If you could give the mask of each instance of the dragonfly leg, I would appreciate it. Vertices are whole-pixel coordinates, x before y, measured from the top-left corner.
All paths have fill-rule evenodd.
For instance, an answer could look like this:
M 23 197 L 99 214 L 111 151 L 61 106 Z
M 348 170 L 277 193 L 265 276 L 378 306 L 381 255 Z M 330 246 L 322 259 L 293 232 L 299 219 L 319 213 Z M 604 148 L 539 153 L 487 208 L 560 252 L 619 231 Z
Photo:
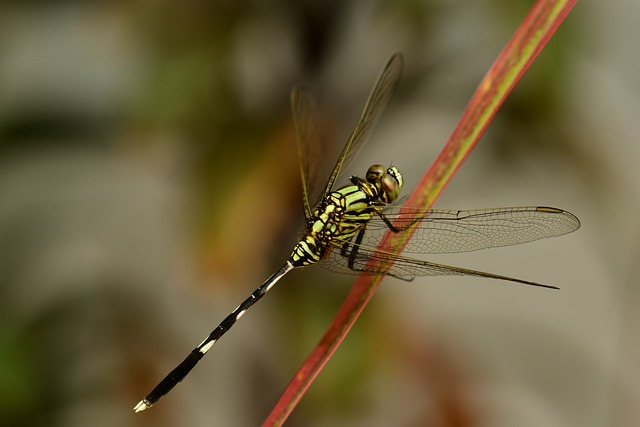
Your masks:
M 363 227 L 358 233 L 355 238 L 354 242 L 346 242 L 341 248 L 341 256 L 348 259 L 348 268 L 354 271 L 360 271 L 364 272 L 365 270 L 360 268 L 355 265 L 355 262 L 358 256 L 358 252 L 364 236 L 365 229 Z
M 396 233 L 404 231 L 422 219 L 420 216 L 415 217 L 417 218 L 412 219 L 410 223 L 408 225 L 399 227 L 394 226 L 394 225 L 388 217 L 382 212 L 378 211 L 377 213 L 390 230 Z
M 411 281 L 416 277 L 409 274 L 398 274 L 394 273 L 392 268 L 389 270 L 385 271 L 373 269 L 362 268 L 356 265 L 356 261 L 359 257 L 363 260 L 367 261 L 367 255 L 360 255 L 359 252 L 360 246 L 363 240 L 366 229 L 364 228 L 358 232 L 353 242 L 346 242 L 341 249 L 341 255 L 348 260 L 347 266 L 351 271 L 374 274 L 383 274 L 405 281 Z

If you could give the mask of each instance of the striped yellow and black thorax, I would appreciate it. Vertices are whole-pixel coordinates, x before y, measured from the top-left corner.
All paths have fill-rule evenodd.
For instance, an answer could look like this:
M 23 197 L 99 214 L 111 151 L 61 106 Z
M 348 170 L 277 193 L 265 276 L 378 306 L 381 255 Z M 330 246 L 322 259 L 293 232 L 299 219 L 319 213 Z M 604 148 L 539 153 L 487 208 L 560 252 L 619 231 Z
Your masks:
M 403 182 L 401 174 L 395 167 L 385 168 L 380 165 L 374 165 L 368 169 L 365 180 L 359 177 L 351 177 L 352 184 L 331 192 L 324 196 L 313 212 L 307 223 L 304 236 L 295 247 L 291 256 L 290 261 L 295 267 L 309 265 L 317 262 L 324 258 L 334 246 L 339 246 L 351 240 L 357 232 L 364 228 L 374 215 L 381 211 L 383 206 L 396 200 L 400 192 Z

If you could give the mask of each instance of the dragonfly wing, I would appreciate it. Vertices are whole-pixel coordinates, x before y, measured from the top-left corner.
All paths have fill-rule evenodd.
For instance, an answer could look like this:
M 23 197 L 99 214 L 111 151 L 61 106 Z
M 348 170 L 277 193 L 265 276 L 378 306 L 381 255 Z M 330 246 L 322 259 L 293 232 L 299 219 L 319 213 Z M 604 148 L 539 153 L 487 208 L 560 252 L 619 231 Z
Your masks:
M 563 235 L 577 230 L 581 224 L 573 214 L 557 208 L 529 206 L 471 210 L 452 210 L 434 209 L 426 211 L 421 209 L 401 207 L 389 207 L 383 211 L 385 216 L 398 227 L 406 227 L 415 221 L 416 231 L 402 252 L 427 254 L 442 253 L 456 253 L 521 244 L 545 238 Z M 390 229 L 382 219 L 375 217 L 369 222 L 362 244 L 371 247 L 378 247 L 385 233 Z
M 312 95 L 303 88 L 294 88 L 291 93 L 291 100 L 294 126 L 296 135 L 296 142 L 302 183 L 304 212 L 307 220 L 311 217 L 312 210 L 319 198 L 325 181 L 329 175 L 325 162 L 326 156 L 325 150 L 327 145 L 325 140 L 325 136 L 320 130 L 317 111 Z
M 367 138 L 369 131 L 375 124 L 391 98 L 396 88 L 402 73 L 403 67 L 403 58 L 400 53 L 396 53 L 390 58 L 374 86 L 371 92 L 360 117 L 352 133 L 342 151 L 326 184 L 323 194 L 326 195 L 331 192 L 338 176 L 343 167 L 351 162 L 351 161 L 359 152 Z
M 389 275 L 402 280 L 411 281 L 416 277 L 452 275 L 490 278 L 541 287 L 557 289 L 556 287 L 516 278 L 486 272 L 410 258 L 364 246 L 358 246 L 354 253 L 355 246 L 350 246 L 349 250 L 342 252 L 337 247 L 319 264 L 330 271 L 346 274 L 360 274 L 364 273 Z
M 384 271 L 383 265 L 389 262 L 390 257 L 384 255 L 373 257 L 373 251 L 366 249 L 361 246 L 360 248 L 364 250 L 355 254 L 350 250 L 343 254 L 340 248 L 336 247 L 318 264 L 329 271 L 345 274 L 354 274 L 358 275 L 364 273 L 393 275 L 391 276 L 407 281 L 413 280 L 416 276 L 413 272 L 399 265 L 394 265 L 389 269 Z

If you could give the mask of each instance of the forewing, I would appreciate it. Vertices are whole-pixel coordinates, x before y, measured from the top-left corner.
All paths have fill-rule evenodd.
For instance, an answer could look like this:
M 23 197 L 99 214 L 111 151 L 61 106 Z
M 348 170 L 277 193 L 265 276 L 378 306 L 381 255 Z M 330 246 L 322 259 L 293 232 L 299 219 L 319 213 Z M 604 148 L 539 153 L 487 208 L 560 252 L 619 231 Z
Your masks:
M 342 151 L 325 186 L 323 193 L 325 195 L 332 191 L 336 180 L 343 167 L 349 164 L 353 158 L 357 155 L 367 138 L 369 131 L 375 124 L 391 98 L 396 88 L 402 73 L 403 65 L 403 59 L 401 54 L 397 53 L 390 58 L 374 86 L 365 105 L 364 109 L 352 133 Z
M 384 215 L 397 226 L 405 227 L 415 221 L 417 230 L 402 252 L 427 254 L 468 252 L 489 248 L 517 245 L 545 238 L 563 235 L 577 230 L 581 224 L 573 214 L 557 208 L 529 206 L 471 210 L 450 210 L 434 209 L 426 211 L 414 208 L 398 207 L 390 207 L 384 210 Z M 362 244 L 374 248 L 380 244 L 384 235 L 389 229 L 386 222 L 375 216 L 368 224 Z

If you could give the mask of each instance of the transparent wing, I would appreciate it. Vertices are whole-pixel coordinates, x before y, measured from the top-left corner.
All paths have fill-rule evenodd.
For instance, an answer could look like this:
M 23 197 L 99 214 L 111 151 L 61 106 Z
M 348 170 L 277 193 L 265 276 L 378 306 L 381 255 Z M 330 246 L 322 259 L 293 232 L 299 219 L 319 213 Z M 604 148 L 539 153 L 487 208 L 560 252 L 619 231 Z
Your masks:
M 529 206 L 470 210 L 452 210 L 434 209 L 426 211 L 414 208 L 398 207 L 387 207 L 382 213 L 398 227 L 404 227 L 417 222 L 415 234 L 402 252 L 427 254 L 468 252 L 489 248 L 517 245 L 545 238 L 563 235 L 577 230 L 580 226 L 579 219 L 569 212 L 557 208 Z M 362 244 L 371 247 L 377 247 L 388 230 L 387 224 L 378 217 L 374 217 L 368 224 Z
M 520 244 L 548 237 L 559 236 L 577 230 L 581 224 L 573 214 L 563 210 L 547 207 L 516 207 L 460 211 L 435 209 L 425 212 L 418 209 L 393 207 L 384 212 L 398 225 L 416 224 L 417 229 L 404 251 L 410 253 L 453 253 Z M 335 272 L 357 274 L 364 272 L 386 274 L 405 280 L 411 280 L 417 276 L 450 275 L 466 275 L 499 279 L 545 287 L 550 286 L 504 276 L 400 256 L 375 249 L 388 229 L 384 221 L 380 219 L 372 219 L 367 226 L 362 243 L 356 246 L 350 242 L 346 249 L 342 246 L 348 242 L 334 241 L 334 250 L 320 263 L 324 267 Z M 384 273 L 384 266 L 392 262 L 394 264 Z
M 328 270 L 345 274 L 360 274 L 364 273 L 389 275 L 405 281 L 410 281 L 417 277 L 447 275 L 452 275 L 480 277 L 502 280 L 540 287 L 557 289 L 557 287 L 526 280 L 475 270 L 414 259 L 395 255 L 388 252 L 376 251 L 370 248 L 360 246 L 357 254 L 348 250 L 344 257 L 337 247 L 319 264 Z M 384 266 L 392 264 L 385 272 Z
M 326 157 L 324 136 L 320 131 L 317 112 L 313 98 L 304 88 L 293 88 L 291 95 L 291 100 L 294 126 L 296 134 L 296 142 L 302 183 L 304 212 L 306 220 L 310 218 L 314 205 L 319 197 L 328 174 L 325 170 L 327 164 L 324 160 Z
M 369 131 L 375 124 L 391 98 L 396 88 L 402 73 L 403 65 L 403 58 L 400 53 L 396 53 L 390 58 L 374 86 L 365 105 L 364 109 L 352 133 L 342 151 L 325 186 L 323 193 L 325 195 L 332 191 L 336 180 L 344 165 L 349 164 L 353 158 L 357 155 L 367 138 Z

